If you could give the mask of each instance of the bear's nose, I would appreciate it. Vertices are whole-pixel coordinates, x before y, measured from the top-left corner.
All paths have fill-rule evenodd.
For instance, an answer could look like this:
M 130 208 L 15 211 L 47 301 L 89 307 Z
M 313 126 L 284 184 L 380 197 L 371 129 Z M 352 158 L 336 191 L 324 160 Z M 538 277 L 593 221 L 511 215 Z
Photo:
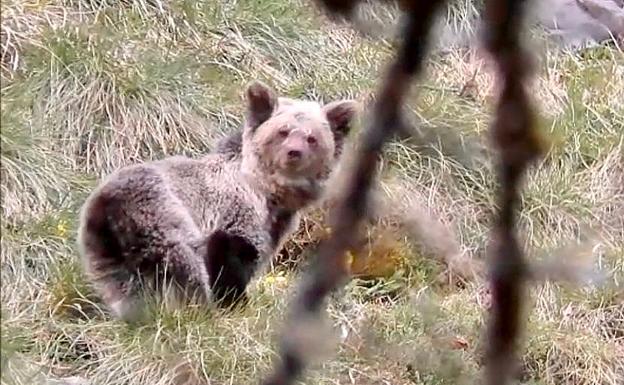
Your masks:
M 296 159 L 300 159 L 302 155 L 301 151 L 297 150 L 289 150 L 287 154 L 290 160 L 291 159 L 296 160 Z

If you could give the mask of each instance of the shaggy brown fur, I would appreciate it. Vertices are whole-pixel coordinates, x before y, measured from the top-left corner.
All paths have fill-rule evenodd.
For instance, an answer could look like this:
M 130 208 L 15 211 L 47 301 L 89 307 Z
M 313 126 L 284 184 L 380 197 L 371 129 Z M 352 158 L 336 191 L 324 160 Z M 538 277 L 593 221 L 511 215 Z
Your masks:
M 179 156 L 123 168 L 109 176 L 91 195 L 82 208 L 78 241 L 86 271 L 101 296 L 117 317 L 134 321 L 141 313 L 142 307 L 138 292 L 138 281 L 144 281 L 158 288 L 173 288 L 178 299 L 198 298 L 206 304 L 213 296 L 217 303 L 228 306 L 246 299 L 246 286 L 261 265 L 271 260 L 286 238 L 297 226 L 299 211 L 317 200 L 330 172 L 356 110 L 356 103 L 348 100 L 335 102 L 322 106 L 314 102 L 277 98 L 272 90 L 262 83 L 254 82 L 247 89 L 247 117 L 241 137 L 242 155 L 236 158 L 217 153 L 194 159 Z

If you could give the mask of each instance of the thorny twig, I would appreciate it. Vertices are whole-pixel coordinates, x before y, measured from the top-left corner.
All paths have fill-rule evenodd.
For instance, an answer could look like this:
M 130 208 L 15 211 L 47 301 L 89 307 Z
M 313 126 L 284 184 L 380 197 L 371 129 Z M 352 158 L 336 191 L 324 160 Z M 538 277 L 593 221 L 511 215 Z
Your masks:
M 496 244 L 491 270 L 491 278 L 494 306 L 490 321 L 487 378 L 487 384 L 504 385 L 512 374 L 515 349 L 521 327 L 522 290 L 527 270 L 520 248 L 514 234 L 516 205 L 519 199 L 519 183 L 529 163 L 540 154 L 539 143 L 533 129 L 533 114 L 524 86 L 528 65 L 525 54 L 520 47 L 520 25 L 525 0 L 488 0 L 485 11 L 486 31 L 485 38 L 486 46 L 496 60 L 503 87 L 492 129 L 494 142 L 500 153 L 498 172 L 501 183 L 499 195 L 500 210 L 493 233 Z M 402 130 L 403 122 L 400 112 L 412 81 L 421 73 L 436 12 L 445 4 L 444 0 L 419 1 L 415 0 L 400 0 L 399 5 L 407 17 L 402 33 L 403 39 L 395 59 L 389 66 L 373 107 L 371 124 L 365 130 L 362 142 L 344 192 L 330 218 L 332 236 L 320 244 L 312 273 L 303 284 L 293 302 L 280 348 L 280 361 L 263 385 L 291 385 L 301 374 L 306 364 L 305 347 L 296 331 L 319 314 L 325 298 L 344 283 L 348 273 L 342 257 L 352 245 L 357 231 L 366 213 L 370 190 L 383 145 L 394 134 Z M 332 14 L 351 19 L 360 0 L 319 0 Z

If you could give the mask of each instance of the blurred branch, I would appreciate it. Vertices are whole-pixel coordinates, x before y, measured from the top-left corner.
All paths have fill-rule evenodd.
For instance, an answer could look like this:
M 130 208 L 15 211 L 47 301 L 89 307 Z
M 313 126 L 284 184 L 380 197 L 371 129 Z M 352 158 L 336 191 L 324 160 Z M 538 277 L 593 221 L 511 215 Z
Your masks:
M 499 211 L 493 231 L 494 249 L 490 272 L 494 305 L 490 317 L 486 377 L 488 384 L 505 385 L 514 372 L 515 355 L 520 333 L 524 283 L 529 276 L 529 270 L 515 236 L 515 212 L 519 201 L 521 180 L 529 164 L 541 154 L 540 143 L 534 129 L 534 113 L 524 86 L 531 64 L 520 43 L 521 25 L 525 0 L 490 0 L 486 2 L 484 39 L 487 48 L 496 61 L 502 88 L 491 130 L 494 145 L 498 151 Z M 344 190 L 334 211 L 330 213 L 332 236 L 320 244 L 311 274 L 307 276 L 291 304 L 280 347 L 280 359 L 264 385 L 291 385 L 302 373 L 309 360 L 308 352 L 315 350 L 314 344 L 321 342 L 305 336 L 314 332 L 303 326 L 312 325 L 320 314 L 325 299 L 345 282 L 348 275 L 343 256 L 351 246 L 368 208 L 370 191 L 378 161 L 384 144 L 395 134 L 403 130 L 404 122 L 401 111 L 411 84 L 421 73 L 436 12 L 447 2 L 442 0 L 422 1 L 399 1 L 399 6 L 405 14 L 405 22 L 402 26 L 402 40 L 395 58 L 388 67 L 372 108 L 372 116 L 364 134 Z M 318 0 L 331 15 L 347 20 L 352 20 L 360 0 Z
M 498 192 L 499 209 L 492 233 L 494 246 L 490 269 L 490 275 L 493 305 L 490 313 L 486 365 L 486 383 L 492 385 L 506 384 L 515 373 L 516 353 L 522 326 L 523 299 L 526 295 L 524 285 L 528 277 L 528 268 L 515 234 L 516 212 L 520 202 L 520 185 L 527 168 L 542 152 L 541 144 L 535 130 L 535 114 L 526 90 L 526 82 L 531 70 L 531 60 L 521 43 L 521 29 L 526 4 L 525 0 L 488 0 L 485 5 L 484 16 L 485 27 L 483 38 L 485 46 L 493 57 L 497 68 L 499 82 L 503 84 L 490 131 L 495 148 L 498 152 L 497 174 L 500 184 Z
M 339 199 L 335 210 L 330 213 L 330 226 L 333 230 L 330 238 L 320 244 L 311 275 L 307 277 L 292 303 L 280 349 L 280 361 L 264 385 L 279 385 L 292 384 L 301 374 L 307 362 L 304 349 L 313 349 L 301 343 L 301 333 L 289 333 L 299 325 L 306 324 L 317 317 L 326 297 L 344 283 L 348 275 L 343 256 L 352 245 L 359 227 L 366 214 L 370 191 L 379 157 L 384 143 L 394 134 L 401 131 L 404 123 L 400 112 L 414 77 L 420 74 L 428 46 L 429 34 L 436 12 L 445 1 L 437 1 L 410 2 L 408 7 L 402 7 L 408 16 L 402 32 L 404 39 L 399 48 L 397 56 L 388 67 L 373 107 L 371 122 L 365 131 L 354 164 L 354 168 L 348 177 L 345 191 Z M 322 1 L 329 11 L 347 17 L 352 14 L 358 1 Z

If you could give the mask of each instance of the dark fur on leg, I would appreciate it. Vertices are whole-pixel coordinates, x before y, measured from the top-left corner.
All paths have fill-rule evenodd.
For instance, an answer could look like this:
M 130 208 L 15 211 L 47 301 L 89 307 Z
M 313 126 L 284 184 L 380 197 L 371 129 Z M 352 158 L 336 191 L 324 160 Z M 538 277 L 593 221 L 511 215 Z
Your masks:
M 245 239 L 239 236 L 229 234 L 218 229 L 207 239 L 206 263 L 210 285 L 215 302 L 221 307 L 227 308 L 238 305 L 245 305 L 248 300 L 245 290 L 252 277 L 257 265 L 259 257 L 257 249 Z
M 95 287 L 102 297 L 105 303 L 115 315 L 129 322 L 137 321 L 140 317 L 142 308 L 138 295 L 138 281 L 134 273 L 128 270 L 124 262 L 122 247 L 119 243 L 108 218 L 108 213 L 115 202 L 101 195 L 91 203 L 85 225 L 84 236 L 84 243 L 89 253 L 89 258 L 85 259 L 86 270 L 95 283 Z

